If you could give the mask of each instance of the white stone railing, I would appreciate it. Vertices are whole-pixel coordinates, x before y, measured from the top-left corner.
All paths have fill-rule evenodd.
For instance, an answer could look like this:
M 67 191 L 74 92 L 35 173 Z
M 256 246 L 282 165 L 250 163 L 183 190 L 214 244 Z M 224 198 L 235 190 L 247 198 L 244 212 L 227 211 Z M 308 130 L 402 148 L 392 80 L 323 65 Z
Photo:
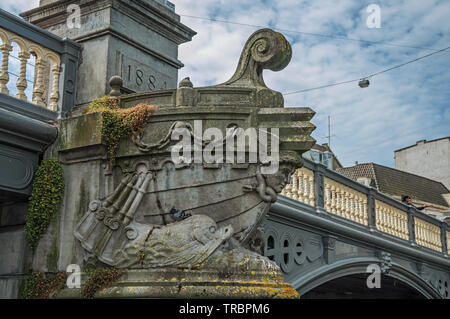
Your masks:
M 304 167 L 302 167 L 293 174 L 291 178 L 290 184 L 286 185 L 281 194 L 285 196 L 306 204 L 313 206 L 315 205 L 314 179 L 314 172 Z
M 18 78 L 15 85 L 17 89 L 17 93 L 15 97 L 22 100 L 29 101 L 36 105 L 41 106 L 53 111 L 58 111 L 58 102 L 60 98 L 59 81 L 61 70 L 61 60 L 59 54 L 39 44 L 18 35 L 10 31 L 0 27 L 0 50 L 2 54 L 0 74 L 0 93 L 9 95 L 10 93 L 7 86 L 10 80 L 11 71 L 9 66 L 10 56 L 14 42 L 19 48 L 18 58 L 20 61 L 20 66 L 18 72 Z M 25 92 L 28 86 L 27 75 L 27 64 L 32 54 L 36 57 L 32 96 L 27 96 Z
M 328 213 L 364 226 L 369 229 L 401 239 L 446 254 L 450 254 L 450 231 L 449 226 L 442 222 L 405 205 L 390 197 L 380 193 L 376 189 L 362 185 L 322 166 L 305 159 L 305 165 L 292 175 L 290 183 L 281 191 L 282 195 L 310 206 L 314 207 L 316 211 L 324 211 Z
M 441 233 L 441 229 L 437 226 L 424 220 L 419 218 L 415 218 L 415 235 L 416 243 L 422 246 L 427 247 L 434 250 L 442 251 Z
M 375 206 L 376 212 L 376 228 L 381 231 L 400 238 L 407 240 L 409 239 L 408 220 L 408 214 L 405 212 L 379 200 L 376 200 Z
M 366 195 L 329 178 L 325 177 L 324 183 L 325 185 L 325 210 L 328 212 L 350 220 L 368 226 L 367 196 Z

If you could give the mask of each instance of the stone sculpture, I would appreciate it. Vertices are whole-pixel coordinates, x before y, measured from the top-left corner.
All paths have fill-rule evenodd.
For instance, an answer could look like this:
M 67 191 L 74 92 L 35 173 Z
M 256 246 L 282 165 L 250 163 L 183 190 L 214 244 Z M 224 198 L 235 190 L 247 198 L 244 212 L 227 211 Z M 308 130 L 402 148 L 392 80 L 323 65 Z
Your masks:
M 229 81 L 216 86 L 195 88 L 188 78 L 181 81 L 179 89 L 120 95 L 120 107 L 127 108 L 143 102 L 157 106 L 146 129 L 138 136 L 122 141 L 113 167 L 104 166 L 104 197 L 89 203 L 89 209 L 76 226 L 74 233 L 89 257 L 93 256 L 108 266 L 130 269 L 146 269 L 147 273 L 161 269 L 201 269 L 209 267 L 220 273 L 239 270 L 238 264 L 221 263 L 225 260 L 241 263 L 237 258 L 244 258 L 245 264 L 267 275 L 277 273 L 278 266 L 261 256 L 263 239 L 258 227 L 295 170 L 302 165 L 301 153 L 306 151 L 316 142 L 309 136 L 315 126 L 308 122 L 315 113 L 309 108 L 284 108 L 283 96 L 265 86 L 262 74 L 264 69 L 281 70 L 290 62 L 291 48 L 284 36 L 270 29 L 263 29 L 254 33 L 246 43 L 235 73 Z M 271 175 L 262 170 L 268 164 L 257 154 L 257 162 L 236 162 L 174 162 L 171 154 L 177 142 L 171 138 L 173 132 L 179 129 L 186 129 L 189 139 L 203 150 L 212 145 L 222 145 L 229 139 L 237 138 L 248 128 L 267 130 L 278 127 L 279 169 Z M 215 140 L 204 138 L 203 130 L 210 127 L 218 128 L 223 137 Z M 194 128 L 196 121 L 204 125 L 199 134 Z M 247 160 L 254 150 L 246 146 L 245 155 Z M 272 142 L 260 142 L 258 147 L 269 146 Z M 121 82 L 115 77 L 112 84 Z M 117 87 L 112 94 L 117 95 Z

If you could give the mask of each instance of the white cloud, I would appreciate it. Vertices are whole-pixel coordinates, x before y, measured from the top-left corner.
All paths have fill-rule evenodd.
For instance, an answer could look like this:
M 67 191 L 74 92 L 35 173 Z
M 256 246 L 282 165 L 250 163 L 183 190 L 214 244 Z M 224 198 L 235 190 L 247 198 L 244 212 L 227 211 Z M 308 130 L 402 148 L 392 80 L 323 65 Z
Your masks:
M 180 45 L 179 58 L 186 66 L 179 71 L 179 81 L 188 75 L 196 87 L 221 83 L 232 77 L 243 46 L 248 38 L 258 28 L 246 26 L 207 21 L 183 16 L 189 15 L 304 32 L 346 36 L 351 38 L 395 43 L 404 45 L 439 49 L 450 45 L 450 1 L 422 0 L 377 1 L 381 8 L 381 29 L 369 29 L 366 25 L 366 7 L 374 1 L 347 0 L 343 1 L 325 0 L 316 1 L 296 0 L 265 1 L 260 0 L 171 0 L 176 6 L 176 12 L 181 15 L 182 22 L 198 32 L 192 42 Z M 317 127 L 313 135 L 320 143 L 326 142 L 323 136 L 327 135 L 327 115 L 332 116 L 332 147 L 344 165 L 351 165 L 354 161 L 365 162 L 375 162 L 393 167 L 393 150 L 413 144 L 420 139 L 431 139 L 450 135 L 449 125 L 450 115 L 450 93 L 447 86 L 450 81 L 450 51 L 372 78 L 369 88 L 359 89 L 357 82 L 285 97 L 285 106 L 309 106 L 317 112 L 312 121 Z M 290 64 L 280 72 L 264 71 L 265 83 L 271 88 L 284 93 L 357 78 L 367 75 L 426 54 L 431 51 L 383 45 L 370 45 L 363 43 L 283 31 L 293 48 L 293 56 Z M 2 0 L 0 8 L 17 13 L 35 7 L 38 1 L 14 0 Z
M 36 7 L 39 5 L 39 0 L 2 0 L 0 6 L 0 8 L 7 11 L 12 13 L 17 14 Z
M 361 89 L 354 83 L 285 97 L 285 106 L 311 106 L 317 113 L 312 122 L 318 127 L 313 134 L 320 144 L 327 141 L 320 137 L 327 136 L 327 116 L 332 115 L 332 147 L 345 165 L 351 165 L 354 161 L 365 162 L 376 162 L 390 166 L 394 165 L 393 150 L 415 143 L 419 139 L 429 139 L 449 135 L 448 122 L 450 93 L 448 89 L 450 51 L 370 79 L 371 85 L 366 89 Z M 317 33 L 346 35 L 351 38 L 389 42 L 412 46 L 439 48 L 448 46 L 450 22 L 447 17 L 450 3 L 443 1 L 380 1 L 382 29 L 370 29 L 365 25 L 367 16 L 365 9 L 371 2 L 348 1 L 288 1 L 267 2 L 253 1 L 251 10 L 248 3 L 209 1 L 205 5 L 190 1 L 173 0 L 177 7 L 177 14 L 200 16 L 264 26 L 271 25 L 281 29 Z M 350 41 L 283 32 L 293 45 L 293 57 L 286 69 L 276 73 L 266 71 L 264 75 L 266 84 L 273 89 L 283 92 L 289 92 L 357 78 L 367 75 L 431 52 L 385 45 L 369 45 L 354 41 Z M 187 66 L 179 72 L 181 77 L 188 76 L 199 86 L 223 82 L 232 74 L 245 41 L 254 29 L 247 27 L 205 21 L 182 17 L 183 22 L 198 32 L 191 43 L 185 44 L 180 48 L 179 57 Z M 202 49 L 206 51 L 201 56 L 192 53 Z

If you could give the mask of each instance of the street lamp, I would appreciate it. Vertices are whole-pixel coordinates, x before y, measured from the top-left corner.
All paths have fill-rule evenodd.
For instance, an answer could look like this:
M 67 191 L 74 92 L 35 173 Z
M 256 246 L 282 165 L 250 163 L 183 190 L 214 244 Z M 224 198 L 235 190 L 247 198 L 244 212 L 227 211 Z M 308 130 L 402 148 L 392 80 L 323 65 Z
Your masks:
M 359 82 L 359 84 L 360 88 L 364 88 L 368 87 L 370 83 L 368 79 L 366 78 L 362 79 Z

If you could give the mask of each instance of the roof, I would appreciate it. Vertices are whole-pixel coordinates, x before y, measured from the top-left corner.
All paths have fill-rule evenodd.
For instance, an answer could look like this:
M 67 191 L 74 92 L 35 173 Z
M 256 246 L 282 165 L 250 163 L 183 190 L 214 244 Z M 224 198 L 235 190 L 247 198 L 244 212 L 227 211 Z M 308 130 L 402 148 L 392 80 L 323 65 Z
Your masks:
M 413 199 L 448 207 L 450 207 L 442 195 L 450 192 L 442 183 L 428 178 L 392 168 L 373 163 L 365 163 L 349 167 L 336 169 L 337 172 L 356 181 L 360 177 L 368 177 L 375 181 L 375 187 L 381 192 L 387 194 L 399 196 L 408 195 Z
M 403 150 L 414 147 L 420 144 L 421 142 L 426 143 L 430 143 L 446 139 L 450 139 L 450 136 L 446 136 L 448 137 L 444 137 L 428 141 L 426 140 L 421 140 L 416 142 L 416 144 L 405 147 L 399 149 L 394 151 L 394 153 L 397 152 L 403 151 Z

